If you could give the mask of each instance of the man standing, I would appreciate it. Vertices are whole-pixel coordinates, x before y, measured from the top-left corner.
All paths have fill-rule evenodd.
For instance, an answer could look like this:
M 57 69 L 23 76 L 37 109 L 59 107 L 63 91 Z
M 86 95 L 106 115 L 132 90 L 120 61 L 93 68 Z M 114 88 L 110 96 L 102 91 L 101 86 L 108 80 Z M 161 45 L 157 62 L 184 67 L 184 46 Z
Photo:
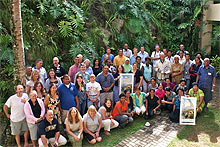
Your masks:
M 204 93 L 204 99 L 205 103 L 204 110 L 205 112 L 208 108 L 207 107 L 208 101 L 209 103 L 212 99 L 212 90 L 214 90 L 216 82 L 216 72 L 214 67 L 210 65 L 210 61 L 209 58 L 205 58 L 204 61 L 204 65 L 201 65 L 197 73 L 197 77 L 196 82 L 198 83 L 199 87 Z
M 86 72 L 90 74 L 89 75 L 93 74 L 93 70 L 91 66 L 90 65 L 90 60 L 88 59 L 87 58 L 84 62 L 84 63 L 86 66 Z
M 49 142 L 53 147 L 56 146 L 56 147 L 59 146 L 65 145 L 67 142 L 66 138 L 61 135 L 60 134 L 59 124 L 57 119 L 54 118 L 53 111 L 49 109 L 45 115 L 45 119 L 41 121 L 41 122 L 38 127 L 38 131 L 39 137 L 40 137 L 38 141 L 39 147 L 48 147 Z
M 28 95 L 25 93 L 23 93 L 23 89 L 24 90 L 22 85 L 17 85 L 15 89 L 16 90 L 16 94 L 11 96 L 6 102 L 4 106 L 3 107 L 4 112 L 7 118 L 9 118 L 11 123 L 11 132 L 15 137 L 16 142 L 18 147 L 21 147 L 20 140 L 20 135 L 23 131 L 24 133 L 24 142 L 25 140 L 24 146 L 28 146 L 28 128 L 27 123 L 25 118 L 24 107 L 25 102 L 28 100 Z M 11 112 L 11 114 L 8 114 L 8 108 L 10 108 Z
M 104 60 L 104 58 L 107 54 L 108 56 L 112 63 L 114 59 L 114 55 L 112 54 L 111 53 L 111 49 L 109 48 L 106 49 L 106 55 L 105 53 L 102 57 L 102 63 Z
M 128 58 L 130 58 L 132 56 L 132 52 L 129 48 L 128 50 L 128 44 L 124 44 L 123 55 L 127 57 Z
M 32 70 L 34 71 L 35 70 L 39 72 L 40 73 L 40 77 L 43 85 L 45 89 L 45 84 L 47 77 L 47 73 L 44 67 L 42 67 L 43 63 L 43 60 L 42 59 L 38 59 L 35 61 L 36 65 L 35 68 L 34 66 Z
M 96 81 L 101 85 L 102 91 L 101 89 L 100 100 L 100 104 L 101 106 L 104 105 L 105 100 L 106 98 L 110 98 L 113 102 L 113 93 L 112 89 L 114 85 L 114 79 L 112 75 L 112 74 L 109 73 L 108 70 L 109 72 L 109 67 L 106 65 L 104 65 L 103 68 L 103 72 L 98 75 L 96 79 Z
M 190 59 L 190 55 L 188 52 L 185 56 L 185 61 L 183 63 L 184 72 L 183 73 L 184 77 L 186 80 L 186 85 L 189 91 L 190 87 L 191 89 L 190 84 L 190 75 L 189 71 L 192 64 L 192 61 Z
M 61 77 L 65 74 L 66 74 L 65 69 L 59 64 L 59 60 L 58 57 L 54 57 L 53 60 L 53 66 L 52 64 L 51 68 L 54 69 L 56 76 L 60 78 Z
M 78 92 L 74 84 L 70 82 L 70 78 L 66 73 L 63 77 L 63 83 L 59 86 L 57 90 L 58 90 L 59 94 L 60 101 L 62 112 L 63 110 L 62 115 L 62 122 L 66 121 L 65 120 L 69 109 L 73 107 L 77 107 L 78 110 L 79 107 Z
M 80 54 L 77 55 L 77 56 L 79 60 L 79 64 L 83 63 L 83 56 Z
M 163 82 L 165 78 L 169 78 L 170 70 L 171 66 L 169 61 L 165 60 L 165 56 L 163 52 L 161 52 L 160 55 L 160 60 L 156 62 L 155 66 L 155 70 L 157 73 L 157 81 L 158 83 L 162 83 Z
M 137 56 L 138 50 L 139 49 L 135 48 L 133 50 L 133 54 L 130 58 L 130 63 L 132 66 L 135 61 L 136 63 L 136 58 L 138 55 Z
M 125 61 L 126 58 L 123 54 L 123 50 L 121 49 L 118 50 L 118 54 L 114 59 L 113 64 L 116 68 L 118 65 L 123 65 Z
M 69 69 L 68 75 L 70 76 L 71 80 L 71 82 L 74 82 L 75 76 L 76 73 L 80 71 L 79 64 L 79 59 L 80 58 L 76 57 L 74 59 L 74 65 L 72 65 Z
M 149 55 L 145 50 L 143 45 L 140 49 L 140 53 L 139 51 L 138 56 L 142 57 L 141 58 L 141 62 L 144 63 L 145 63 L 145 58 L 149 56 Z
M 25 75 L 25 79 L 27 85 L 27 82 L 31 80 L 32 67 L 29 65 L 26 66 Z
M 184 50 L 184 48 L 185 48 L 183 44 L 180 44 L 179 49 L 180 50 L 175 54 L 179 55 L 179 51 L 184 51 L 183 52 L 185 56 L 186 53 L 190 53 L 189 52 Z
M 151 58 L 153 61 L 153 77 L 157 78 L 156 77 L 156 72 L 158 71 L 155 70 L 155 66 L 156 62 L 160 59 L 160 52 L 161 54 L 159 45 L 155 45 L 155 51 L 152 52 Z
M 174 57 L 172 55 L 172 51 L 170 50 L 168 50 L 167 55 L 165 58 L 165 60 L 169 61 L 171 65 L 172 64 L 174 63 Z

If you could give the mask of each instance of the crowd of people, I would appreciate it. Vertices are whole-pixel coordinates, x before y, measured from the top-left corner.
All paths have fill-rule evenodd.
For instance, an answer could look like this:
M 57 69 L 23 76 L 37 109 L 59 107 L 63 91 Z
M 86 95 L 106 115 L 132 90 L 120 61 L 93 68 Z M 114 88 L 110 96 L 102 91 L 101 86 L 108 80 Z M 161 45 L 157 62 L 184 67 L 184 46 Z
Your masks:
M 197 53 L 193 61 L 188 51 L 187 53 L 182 43 L 178 52 L 173 54 L 171 50 L 164 49 L 160 50 L 160 45 L 155 45 L 155 50 L 149 55 L 142 46 L 139 52 L 137 48 L 133 48 L 133 52 L 128 48 L 128 44 L 125 44 L 123 49 L 118 49 L 118 55 L 114 56 L 111 52 L 111 48 L 107 48 L 101 60 L 94 59 L 92 68 L 90 65 L 90 59 L 84 59 L 81 53 L 74 58 L 74 64 L 69 68 L 68 75 L 63 66 L 60 65 L 57 57 L 53 57 L 53 63 L 48 72 L 44 69 L 42 59 L 37 59 L 34 67 L 26 66 L 26 85 L 17 85 L 15 88 L 16 94 L 12 95 L 6 102 L 3 108 L 6 115 L 10 120 L 11 124 L 11 132 L 15 137 L 17 145 L 21 147 L 20 140 L 20 134 L 24 131 L 24 146 L 28 146 L 28 139 L 29 133 L 33 146 L 47 146 L 50 144 L 54 146 L 66 145 L 68 139 L 72 146 L 82 146 L 82 139 L 85 138 L 92 144 L 102 141 L 100 131 L 103 127 L 103 133 L 110 137 L 110 130 L 117 127 L 124 128 L 128 124 L 133 122 L 134 116 L 142 116 L 147 120 L 153 116 L 159 114 L 163 111 L 168 112 L 171 121 L 177 123 L 179 122 L 181 96 L 186 96 L 195 97 L 197 100 L 197 114 L 207 111 L 207 105 L 212 99 L 212 90 L 214 90 L 216 81 L 216 73 L 214 67 L 210 65 L 210 60 L 207 58 L 203 59 L 201 54 Z M 119 93 L 120 78 L 122 73 L 132 73 L 134 77 L 133 85 L 134 89 L 127 89 L 121 93 Z M 60 126 L 64 126 L 65 134 L 60 134 Z M 145 126 L 150 126 L 148 120 Z M 10 113 L 7 111 L 10 107 Z

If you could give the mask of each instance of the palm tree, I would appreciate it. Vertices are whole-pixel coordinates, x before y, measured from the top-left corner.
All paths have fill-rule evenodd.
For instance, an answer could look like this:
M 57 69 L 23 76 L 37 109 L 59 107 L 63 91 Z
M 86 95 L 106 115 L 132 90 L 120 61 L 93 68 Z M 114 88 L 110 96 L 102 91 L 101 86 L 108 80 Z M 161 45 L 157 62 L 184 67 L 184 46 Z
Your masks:
M 21 10 L 21 0 L 12 0 L 12 15 L 14 27 L 15 45 L 14 45 L 15 67 L 15 76 L 16 80 L 18 80 L 21 84 L 25 84 L 24 76 L 25 74 L 25 68 L 24 49 L 23 41 L 22 28 Z

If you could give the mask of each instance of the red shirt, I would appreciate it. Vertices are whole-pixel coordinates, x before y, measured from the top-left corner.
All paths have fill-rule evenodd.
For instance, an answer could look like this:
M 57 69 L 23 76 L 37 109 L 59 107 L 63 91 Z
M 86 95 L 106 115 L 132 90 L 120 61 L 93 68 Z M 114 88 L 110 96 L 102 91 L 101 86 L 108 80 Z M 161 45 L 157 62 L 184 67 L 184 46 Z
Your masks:
M 122 112 L 126 112 L 128 107 L 128 103 L 126 100 L 124 106 L 121 106 L 123 105 L 119 102 L 121 101 L 117 102 L 115 106 L 112 114 L 113 118 L 116 118 L 114 117 L 121 114 L 119 113 L 117 108 L 120 107 L 122 111 Z

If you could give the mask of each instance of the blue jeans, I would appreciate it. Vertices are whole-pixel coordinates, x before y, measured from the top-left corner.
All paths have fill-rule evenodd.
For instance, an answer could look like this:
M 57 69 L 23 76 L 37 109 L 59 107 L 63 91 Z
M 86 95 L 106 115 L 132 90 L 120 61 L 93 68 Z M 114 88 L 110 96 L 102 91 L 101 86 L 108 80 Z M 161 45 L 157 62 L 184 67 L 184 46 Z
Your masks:
M 147 120 L 154 115 L 154 111 L 149 109 L 148 110 L 148 114 L 147 116 L 145 112 L 145 116 L 144 116 L 146 120 Z

